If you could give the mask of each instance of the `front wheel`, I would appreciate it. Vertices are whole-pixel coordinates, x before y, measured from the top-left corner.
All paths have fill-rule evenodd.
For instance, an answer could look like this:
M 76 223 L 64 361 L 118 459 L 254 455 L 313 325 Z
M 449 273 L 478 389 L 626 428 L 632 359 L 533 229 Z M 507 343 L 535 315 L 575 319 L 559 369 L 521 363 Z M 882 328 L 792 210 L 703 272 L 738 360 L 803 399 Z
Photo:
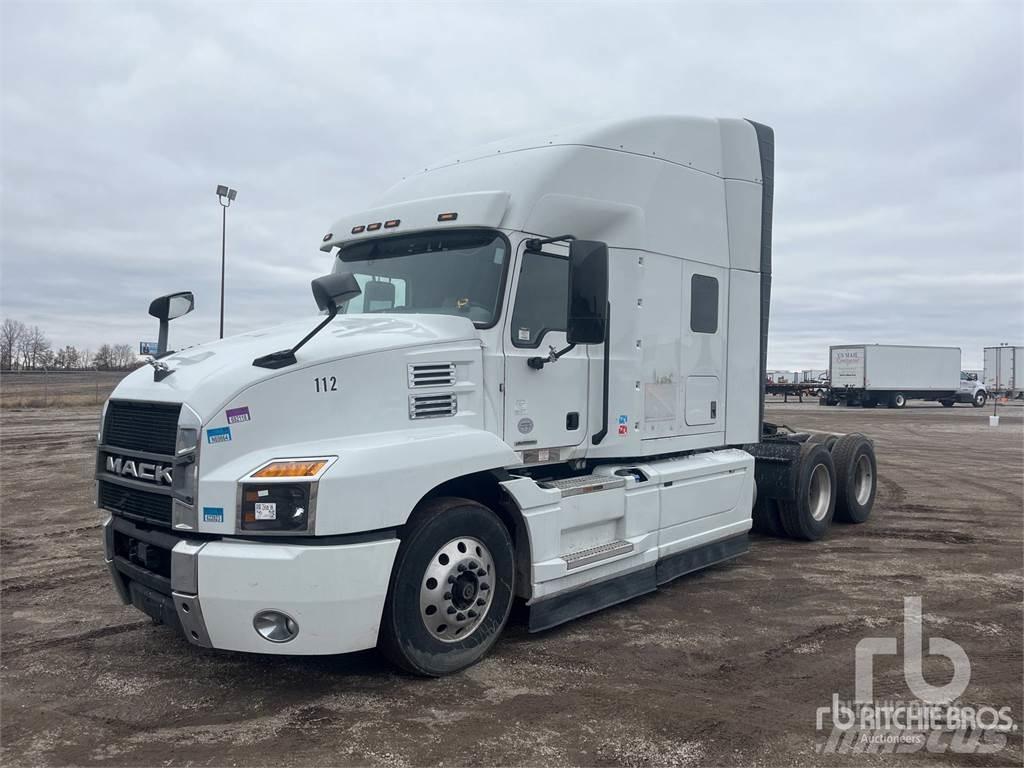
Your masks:
M 972 402 L 973 407 L 979 408 L 984 406 L 987 401 L 987 394 L 983 389 L 974 395 Z
M 415 510 L 403 537 L 393 570 L 391 586 L 382 617 L 380 648 L 390 660 L 413 674 L 439 676 L 459 671 L 479 661 L 497 641 L 507 621 L 514 592 L 514 548 L 507 528 L 491 510 L 469 499 L 440 498 L 427 501 Z

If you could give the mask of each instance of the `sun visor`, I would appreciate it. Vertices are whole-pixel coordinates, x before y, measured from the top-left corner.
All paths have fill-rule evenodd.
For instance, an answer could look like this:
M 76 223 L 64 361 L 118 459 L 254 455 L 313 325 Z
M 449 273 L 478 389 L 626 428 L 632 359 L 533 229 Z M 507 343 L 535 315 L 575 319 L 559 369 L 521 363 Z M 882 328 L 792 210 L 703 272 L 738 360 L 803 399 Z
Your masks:
M 330 230 L 322 239 L 321 250 L 327 252 L 339 245 L 360 239 L 432 229 L 477 227 L 496 228 L 500 226 L 509 204 L 510 193 L 502 191 L 483 191 L 397 202 L 387 206 L 345 216 L 334 223 Z

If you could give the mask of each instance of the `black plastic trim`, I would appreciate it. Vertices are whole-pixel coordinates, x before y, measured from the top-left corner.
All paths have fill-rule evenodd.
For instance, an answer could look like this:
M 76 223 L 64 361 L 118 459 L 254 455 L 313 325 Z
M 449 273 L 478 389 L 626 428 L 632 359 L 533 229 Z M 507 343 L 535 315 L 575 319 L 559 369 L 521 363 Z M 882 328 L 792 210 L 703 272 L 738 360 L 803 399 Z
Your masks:
M 763 424 L 764 414 L 764 403 L 767 366 L 767 350 L 770 308 L 772 252 L 772 235 L 774 180 L 774 132 L 772 128 L 748 119 L 757 136 L 761 169 L 762 187 L 761 236 L 760 261 L 761 288 L 760 325 L 761 342 L 760 351 L 760 382 L 759 421 Z
M 542 631 L 574 619 L 615 605 L 638 596 L 656 591 L 658 587 L 678 577 L 702 568 L 734 558 L 749 550 L 749 536 L 744 533 L 736 536 L 672 555 L 640 569 L 600 582 L 537 602 L 529 607 L 528 628 L 530 632 Z
M 603 374 L 602 397 L 602 414 L 603 420 L 602 429 L 592 435 L 592 444 L 597 445 L 601 443 L 608 432 L 609 402 L 610 358 L 610 345 L 611 305 L 609 301 L 607 308 L 605 336 L 603 348 Z

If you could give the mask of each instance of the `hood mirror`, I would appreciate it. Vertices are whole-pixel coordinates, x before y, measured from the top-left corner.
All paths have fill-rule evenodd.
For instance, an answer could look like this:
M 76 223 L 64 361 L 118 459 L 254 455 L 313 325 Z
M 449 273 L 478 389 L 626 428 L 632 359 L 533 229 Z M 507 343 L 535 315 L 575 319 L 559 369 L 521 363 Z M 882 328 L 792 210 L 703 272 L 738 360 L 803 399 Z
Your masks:
M 311 280 L 311 287 L 316 304 L 321 311 L 327 310 L 328 314 L 326 318 L 292 348 L 271 353 L 253 360 L 253 366 L 274 369 L 286 367 L 297 362 L 295 354 L 299 349 L 321 330 L 337 315 L 340 305 L 359 296 L 362 291 L 354 275 L 347 273 L 334 273 Z
M 157 298 L 152 301 L 149 308 L 149 314 L 160 321 L 157 353 L 155 357 L 159 358 L 167 353 L 168 335 L 168 322 L 193 311 L 194 307 L 194 295 L 189 290 L 165 295 Z

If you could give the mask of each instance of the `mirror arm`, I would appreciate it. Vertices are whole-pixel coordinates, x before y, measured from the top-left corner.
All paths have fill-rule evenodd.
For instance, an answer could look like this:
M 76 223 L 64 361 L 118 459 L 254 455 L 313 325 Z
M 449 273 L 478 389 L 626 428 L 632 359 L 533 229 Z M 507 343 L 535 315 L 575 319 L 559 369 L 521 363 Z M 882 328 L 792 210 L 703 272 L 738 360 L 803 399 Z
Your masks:
M 253 366 L 274 369 L 286 367 L 297 363 L 295 353 L 336 317 L 339 308 L 333 304 L 329 309 L 327 317 L 313 329 L 302 339 L 290 349 L 277 351 L 257 358 L 253 360 Z
M 543 369 L 544 365 L 548 363 L 553 363 L 576 347 L 576 343 L 571 343 L 561 350 L 556 351 L 553 346 L 549 346 L 549 355 L 546 357 L 537 356 L 528 358 L 527 363 L 530 368 L 539 370 Z
M 543 245 L 563 241 L 569 241 L 577 239 L 574 235 L 565 235 L 542 239 L 540 238 L 533 238 L 526 240 L 525 245 L 527 251 L 538 252 L 542 249 Z

